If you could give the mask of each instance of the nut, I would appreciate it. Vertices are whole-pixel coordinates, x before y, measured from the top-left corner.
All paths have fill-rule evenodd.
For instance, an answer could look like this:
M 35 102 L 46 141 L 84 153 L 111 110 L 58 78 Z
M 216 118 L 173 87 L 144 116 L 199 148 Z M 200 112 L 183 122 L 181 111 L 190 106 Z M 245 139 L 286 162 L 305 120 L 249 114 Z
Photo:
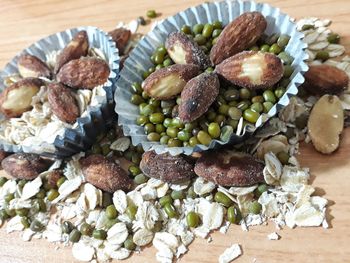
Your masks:
M 164 100 L 173 98 L 182 91 L 188 81 L 194 77 L 200 74 L 200 69 L 198 66 L 190 64 L 188 65 L 182 65 L 176 64 L 171 66 L 157 70 L 148 76 L 146 80 L 143 82 L 142 86 L 145 92 L 151 97 L 158 99 Z
M 211 66 L 211 63 L 207 55 L 205 54 L 203 49 L 199 47 L 197 43 L 192 40 L 186 35 L 180 32 L 171 32 L 168 37 L 165 44 L 166 48 L 171 59 L 177 64 L 193 64 L 199 66 L 203 70 Z
M 80 160 L 81 168 L 87 182 L 104 191 L 112 193 L 119 189 L 126 190 L 131 189 L 132 183 L 127 174 L 118 164 L 107 158 L 102 155 L 97 154 L 95 155 L 91 155 L 87 157 Z
M 81 57 L 87 56 L 89 47 L 88 36 L 86 31 L 79 31 L 68 44 L 61 52 L 58 56 L 54 70 L 54 73 L 57 74 L 63 65 L 64 65 L 70 61 L 75 59 L 79 59 Z
M 322 153 L 327 154 L 334 152 L 339 146 L 339 137 L 343 130 L 344 124 L 344 113 L 341 102 L 337 96 L 329 95 L 324 95 L 318 100 L 312 109 L 309 117 L 308 124 L 308 132 L 314 146 L 316 150 Z
M 346 73 L 342 70 L 332 66 L 323 64 L 324 65 L 310 65 L 308 72 L 304 74 L 305 79 L 305 83 L 303 85 L 308 92 L 315 95 L 334 94 L 338 94 L 342 92 L 349 84 L 349 78 Z
M 118 49 L 120 55 L 124 54 L 125 49 L 130 39 L 131 35 L 131 31 L 127 29 L 123 28 L 118 28 L 113 30 L 108 33 L 112 38 L 113 41 L 115 42 Z
M 2 160 L 4 160 L 9 154 L 10 153 L 3 151 L 5 150 L 0 150 L 0 162 L 1 164 Z M 0 169 L 2 169 L 1 165 L 0 165 Z
M 13 177 L 20 179 L 24 179 L 29 180 L 36 178 L 39 174 L 45 171 L 50 167 L 51 161 L 42 158 L 38 155 L 25 153 L 16 153 L 18 154 L 13 154 L 5 158 L 1 163 L 2 167 L 7 173 Z
M 235 85 L 248 88 L 253 90 L 256 89 L 261 89 L 270 87 L 277 83 L 283 77 L 283 65 L 280 59 L 273 54 L 253 51 L 244 51 L 223 61 L 223 62 L 216 67 L 217 74 L 225 80 Z
M 263 172 L 264 164 L 252 156 L 248 154 L 224 150 L 216 151 L 205 152 L 197 161 L 194 170 L 197 175 L 202 177 L 207 180 L 223 186 L 249 186 L 257 183 L 264 182 Z
M 78 104 L 75 98 L 70 90 L 61 83 L 50 83 L 48 86 L 48 100 L 50 104 L 53 114 L 57 116 L 61 121 L 69 123 L 74 123 L 80 114 Z
M 180 119 L 184 122 L 191 122 L 195 120 L 204 114 L 215 100 L 219 93 L 219 89 L 220 85 L 218 77 L 215 73 L 202 73 L 202 74 L 194 78 L 187 83 L 184 89 L 181 94 L 181 103 L 179 106 L 179 115 Z
M 46 176 L 47 176 L 47 181 L 49 185 L 53 188 L 56 188 L 57 186 L 57 181 L 63 176 L 63 172 L 60 170 L 54 170 L 50 171 Z
M 110 71 L 108 64 L 104 60 L 96 58 L 91 57 L 83 58 L 72 60 L 63 66 L 59 72 L 57 76 L 57 80 L 70 87 L 79 89 L 80 88 L 92 89 L 100 85 L 102 85 L 107 81 Z
M 37 57 L 27 54 L 22 54 L 18 59 L 17 65 L 20 75 L 24 78 L 32 77 L 35 78 L 41 77 L 50 78 L 51 76 L 51 72 L 47 65 Z
M 43 83 L 40 79 L 32 78 L 26 78 L 19 81 L 6 88 L 0 95 L 0 111 L 8 118 L 21 116 L 23 112 L 27 111 L 31 108 L 32 96 L 36 95 Z
M 210 54 L 210 58 L 213 64 L 216 65 L 220 63 L 226 59 L 254 45 L 259 38 L 261 37 L 267 26 L 267 21 L 261 13 L 257 12 L 246 12 L 234 20 L 226 26 L 218 38 L 217 42 L 212 48 Z
M 140 168 L 145 175 L 154 178 L 159 179 L 165 182 L 172 183 L 183 181 L 189 179 L 194 176 L 194 170 L 193 172 L 194 165 L 192 161 L 189 157 L 183 155 L 173 156 L 168 153 L 158 154 L 154 151 L 148 151 L 143 154 L 142 159 L 140 164 Z

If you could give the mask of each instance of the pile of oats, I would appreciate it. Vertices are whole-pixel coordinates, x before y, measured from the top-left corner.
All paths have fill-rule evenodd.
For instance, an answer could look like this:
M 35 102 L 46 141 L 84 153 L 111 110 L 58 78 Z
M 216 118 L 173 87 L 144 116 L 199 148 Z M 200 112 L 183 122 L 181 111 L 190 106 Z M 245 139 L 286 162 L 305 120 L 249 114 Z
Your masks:
M 214 201 L 214 193 L 218 191 L 223 193 L 239 207 L 242 217 L 239 223 L 244 231 L 249 231 L 249 226 L 274 223 L 279 233 L 275 232 L 268 235 L 267 239 L 276 241 L 280 239 L 281 229 L 286 228 L 321 226 L 328 229 L 326 217 L 328 199 L 315 195 L 315 188 L 309 185 L 310 175 L 308 168 L 301 167 L 297 160 L 300 141 L 309 141 L 305 121 L 317 98 L 312 96 L 305 99 L 297 97 L 292 98 L 289 105 L 280 112 L 279 116 L 270 120 L 269 125 L 264 127 L 256 133 L 255 137 L 250 139 L 243 144 L 234 147 L 238 150 L 247 150 L 265 162 L 264 178 L 268 186 L 258 199 L 262 211 L 258 214 L 250 213 L 249 207 L 256 198 L 257 185 L 249 187 L 222 187 L 198 177 L 179 184 L 169 184 L 153 178 L 139 185 L 129 193 L 118 189 L 110 199 L 118 214 L 112 226 L 103 207 L 104 193 L 92 185 L 85 182 L 78 160 L 83 157 L 83 153 L 74 156 L 63 164 L 59 161 L 55 162 L 49 170 L 64 166 L 64 176 L 68 179 L 58 188 L 59 196 L 51 202 L 44 198 L 46 210 L 37 205 L 35 197 L 40 191 L 46 172 L 42 173 L 38 178 L 28 183 L 22 188 L 16 180 L 8 180 L 0 189 L 0 210 L 6 208 L 5 197 L 13 193 L 13 199 L 8 203 L 11 209 L 29 208 L 27 219 L 38 221 L 39 225 L 47 227 L 41 231 L 35 231 L 30 227 L 25 229 L 20 216 L 15 216 L 6 223 L 7 232 L 21 231 L 22 239 L 27 242 L 34 238 L 45 238 L 50 242 L 70 245 L 70 235 L 61 231 L 63 222 L 70 221 L 79 230 L 84 222 L 106 232 L 106 239 L 97 239 L 88 235 L 81 236 L 80 240 L 72 245 L 72 253 L 76 260 L 102 262 L 111 259 L 126 260 L 133 252 L 125 247 L 125 242 L 131 238 L 135 246 L 134 252 L 139 252 L 142 247 L 151 244 L 157 249 L 156 260 L 163 263 L 172 262 L 187 252 L 190 244 L 197 237 L 211 241 L 210 232 L 217 230 L 225 234 L 230 225 L 226 218 L 227 208 L 222 204 Z M 336 61 L 345 51 L 344 47 L 338 44 L 328 44 L 327 37 L 333 32 L 328 28 L 330 21 L 310 18 L 298 21 L 298 28 L 306 34 L 305 40 L 309 45 L 309 64 L 322 63 L 315 59 L 318 50 L 327 51 L 331 58 L 323 63 L 335 65 L 350 74 L 350 59 L 346 57 Z M 158 200 L 173 190 L 190 190 L 197 195 L 175 200 L 173 204 L 178 216 L 170 219 Z M 220 263 L 231 262 L 243 253 L 239 244 L 232 244 L 219 258 Z M 130 148 L 130 138 L 120 137 L 109 144 L 109 150 L 125 152 Z M 186 215 L 193 211 L 199 214 L 201 224 L 193 229 L 187 226 Z M 350 109 L 350 94 L 343 94 L 342 99 L 345 111 Z M 276 154 L 286 152 L 291 157 L 282 164 Z M 131 217 L 128 208 L 135 205 L 138 210 Z M 55 213 L 51 213 L 51 207 L 56 207 Z M 0 226 L 5 222 L 0 221 Z

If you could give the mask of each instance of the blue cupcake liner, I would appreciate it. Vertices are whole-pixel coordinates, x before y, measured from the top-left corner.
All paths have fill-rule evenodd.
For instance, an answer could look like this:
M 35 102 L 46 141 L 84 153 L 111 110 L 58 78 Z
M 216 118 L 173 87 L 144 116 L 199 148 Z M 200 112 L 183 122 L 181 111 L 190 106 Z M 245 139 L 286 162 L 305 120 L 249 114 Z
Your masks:
M 10 144 L 3 140 L 0 140 L 0 149 L 9 152 L 18 152 L 35 153 L 45 156 L 63 158 L 88 149 L 95 142 L 98 135 L 106 130 L 106 127 L 116 118 L 113 108 L 113 97 L 115 89 L 115 84 L 118 77 L 120 57 L 117 49 L 115 43 L 109 35 L 96 27 L 89 26 L 70 29 L 49 36 L 40 40 L 24 50 L 10 61 L 0 73 L 0 93 L 5 88 L 4 79 L 10 75 L 18 74 L 17 63 L 20 54 L 25 53 L 36 56 L 46 62 L 46 55 L 54 51 L 62 50 L 71 40 L 75 34 L 82 30 L 86 30 L 89 40 L 89 47 L 99 48 L 105 56 L 106 60 L 110 67 L 110 74 L 107 81 L 102 88 L 106 91 L 106 95 L 100 98 L 100 103 L 95 106 L 88 106 L 86 110 L 71 128 L 66 128 L 62 136 L 57 135 L 53 143 L 42 142 L 38 145 L 23 146 L 21 145 Z M 0 119 L 5 117 L 0 114 Z
M 278 9 L 266 4 L 260 3 L 256 3 L 252 1 L 226 0 L 226 1 L 207 3 L 194 7 L 190 8 L 164 20 L 142 39 L 137 46 L 131 53 L 125 62 L 124 67 L 117 82 L 117 88 L 114 96 L 116 104 L 115 110 L 119 115 L 118 123 L 123 127 L 124 135 L 131 136 L 133 145 L 141 144 L 144 150 L 155 150 L 158 154 L 168 152 L 173 155 L 182 154 L 190 155 L 194 152 L 198 152 L 219 147 L 229 143 L 233 144 L 240 143 L 253 133 L 256 129 L 260 127 L 271 117 L 275 115 L 284 107 L 289 104 L 290 98 L 298 93 L 298 88 L 304 81 L 303 74 L 309 69 L 305 62 L 308 56 L 305 51 L 307 46 L 302 40 L 304 35 L 297 31 L 295 24 L 289 16 L 283 13 Z M 249 125 L 242 127 L 243 121 L 239 124 L 240 128 L 236 134 L 232 134 L 228 142 L 216 140 L 212 140 L 209 146 L 202 145 L 198 145 L 194 147 L 169 147 L 162 145 L 158 142 L 149 142 L 144 132 L 143 127 L 137 125 L 135 121 L 139 115 L 138 107 L 129 102 L 133 91 L 129 88 L 133 82 L 142 82 L 142 72 L 153 66 L 150 57 L 158 46 L 164 43 L 169 33 L 175 31 L 179 31 L 183 25 L 194 25 L 200 23 L 204 24 L 213 22 L 217 20 L 227 24 L 243 13 L 252 11 L 259 11 L 264 15 L 268 23 L 265 33 L 269 35 L 276 33 L 289 35 L 291 38 L 285 50 L 294 57 L 293 65 L 294 71 L 286 92 L 267 114 L 263 114 L 257 121 L 255 126 Z

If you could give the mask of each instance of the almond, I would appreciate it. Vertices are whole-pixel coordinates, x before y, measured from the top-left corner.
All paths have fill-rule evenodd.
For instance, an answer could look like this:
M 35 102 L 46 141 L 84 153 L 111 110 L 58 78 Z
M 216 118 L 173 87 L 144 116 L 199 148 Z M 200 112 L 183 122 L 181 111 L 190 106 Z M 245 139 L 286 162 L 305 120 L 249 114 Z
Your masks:
M 63 65 L 74 59 L 78 59 L 83 56 L 87 56 L 89 47 L 88 36 L 86 31 L 79 31 L 68 44 L 61 52 L 58 56 L 54 70 L 54 73 L 57 74 Z
M 91 155 L 87 157 L 80 160 L 81 168 L 87 182 L 104 191 L 108 192 L 113 193 L 117 190 L 121 189 L 126 190 L 130 189 L 132 185 L 132 180 L 128 176 L 128 175 L 118 164 L 107 158 L 102 155 L 97 154 L 95 155 Z
M 179 116 L 182 121 L 186 123 L 191 122 L 197 119 L 204 114 L 215 100 L 219 93 L 220 84 L 217 75 L 214 73 L 202 73 L 202 74 L 194 78 L 187 83 L 185 87 L 181 93 L 181 103 L 179 106 Z
M 57 182 L 63 175 L 63 174 L 62 170 L 54 170 L 50 171 L 46 176 L 48 177 L 46 177 L 48 185 L 52 187 L 53 188 L 57 188 Z
M 200 74 L 200 69 L 198 66 L 190 64 L 188 65 L 182 65 L 176 64 L 168 67 L 157 70 L 148 76 L 142 84 L 144 90 L 150 97 L 158 99 L 165 100 L 173 98 L 182 91 L 188 81 L 194 77 Z
M 209 58 L 205 53 L 203 49 L 199 47 L 199 45 L 191 39 L 185 34 L 181 32 L 173 32 L 169 34 L 169 35 L 166 41 L 165 46 L 170 57 L 176 64 L 193 64 L 199 66 L 203 70 L 211 66 Z
M 275 54 L 252 51 L 244 51 L 225 60 L 217 66 L 215 70 L 220 77 L 232 84 L 251 89 L 253 90 L 258 89 L 270 88 L 282 78 L 284 69 L 282 62 Z
M 96 58 L 91 57 L 83 58 L 72 60 L 63 66 L 57 75 L 57 80 L 70 87 L 79 89 L 80 88 L 92 89 L 100 85 L 102 85 L 107 81 L 110 71 L 108 64 L 104 60 Z
M 51 77 L 51 73 L 49 68 L 48 67 L 45 63 L 35 56 L 34 56 L 27 54 L 22 54 L 18 59 L 17 65 L 20 75 L 24 78 L 32 77 L 35 78 L 42 77 L 49 78 Z
M 123 55 L 126 47 L 130 39 L 131 35 L 131 31 L 127 29 L 123 28 L 118 28 L 113 30 L 108 33 L 112 38 L 113 41 L 115 42 L 118 49 L 120 55 Z
M 5 150 L 0 150 L 0 163 L 9 155 L 9 153 L 4 151 Z M 0 165 L 0 169 L 2 169 L 1 165 Z
M 312 142 L 316 150 L 320 152 L 325 154 L 329 154 L 335 151 L 339 146 L 339 137 L 343 130 L 344 126 L 344 113 L 341 102 L 337 96 L 331 95 L 324 95 L 318 100 L 312 109 L 309 117 L 308 124 L 308 132 Z
M 264 181 L 263 173 L 264 165 L 261 161 L 248 154 L 224 150 L 214 151 L 205 152 L 197 161 L 194 170 L 197 175 L 206 179 L 207 180 L 223 186 L 250 186 Z
M 46 159 L 41 158 L 39 155 L 24 153 L 16 153 L 18 154 L 13 154 L 5 158 L 1 163 L 4 170 L 10 175 L 15 178 L 22 179 L 31 180 L 37 177 L 41 173 L 48 169 L 52 162 Z
M 60 83 L 50 83 L 48 86 L 48 100 L 50 104 L 53 114 L 57 116 L 61 121 L 68 123 L 74 123 L 80 114 L 78 104 L 75 98 L 70 89 L 66 87 Z
M 349 84 L 349 77 L 344 71 L 333 66 L 322 64 L 324 65 L 310 65 L 308 72 L 304 74 L 305 79 L 305 83 L 303 85 L 308 92 L 315 95 L 334 94 L 338 94 L 342 92 Z
M 183 155 L 173 156 L 168 153 L 158 154 L 154 151 L 148 151 L 143 154 L 142 159 L 140 164 L 140 168 L 146 176 L 162 180 L 162 181 L 170 183 L 174 183 L 186 180 L 191 178 L 194 174 L 193 167 L 194 169 L 194 164 L 191 158 Z
M 257 12 L 246 12 L 234 20 L 226 26 L 218 38 L 216 44 L 212 48 L 210 54 L 210 58 L 213 64 L 216 65 L 220 63 L 226 59 L 236 54 L 249 48 L 255 44 L 257 40 L 261 37 L 265 30 L 267 26 L 267 22 L 265 18 L 261 13 Z
M 21 116 L 23 112 L 30 110 L 31 108 L 32 96 L 36 95 L 43 83 L 40 79 L 34 78 L 26 78 L 19 81 L 6 88 L 0 95 L 0 111 L 8 118 Z

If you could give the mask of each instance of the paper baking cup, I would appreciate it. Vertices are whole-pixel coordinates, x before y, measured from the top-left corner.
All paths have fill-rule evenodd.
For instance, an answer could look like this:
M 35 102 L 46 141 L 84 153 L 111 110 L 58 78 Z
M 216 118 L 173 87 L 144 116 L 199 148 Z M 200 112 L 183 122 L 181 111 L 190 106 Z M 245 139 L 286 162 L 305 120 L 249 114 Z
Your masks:
M 87 109 L 70 129 L 65 129 L 62 136 L 57 135 L 52 145 L 46 142 L 37 145 L 25 146 L 10 144 L 0 139 L 0 148 L 9 152 L 22 152 L 35 153 L 47 156 L 66 157 L 87 149 L 94 143 L 98 134 L 105 131 L 106 127 L 115 117 L 115 113 L 113 109 L 113 97 L 115 86 L 119 71 L 119 56 L 115 43 L 109 35 L 101 30 L 95 27 L 88 26 L 71 29 L 51 35 L 37 42 L 24 50 L 10 61 L 0 73 L 0 92 L 5 88 L 3 83 L 5 78 L 14 74 L 18 74 L 17 65 L 17 61 L 20 54 L 25 53 L 36 56 L 46 62 L 46 56 L 53 51 L 61 50 L 68 44 L 75 34 L 82 30 L 87 32 L 89 40 L 89 46 L 100 49 L 104 54 L 107 62 L 110 67 L 110 74 L 107 81 L 103 87 L 107 95 L 97 97 L 97 105 L 87 107 Z M 1 114 L 0 118 L 5 118 Z
M 124 134 L 130 136 L 134 145 L 141 144 L 146 151 L 152 149 L 159 153 L 170 152 L 173 156 L 182 153 L 189 155 L 193 152 L 208 150 L 229 143 L 233 144 L 241 142 L 282 108 L 288 105 L 290 97 L 296 95 L 298 91 L 298 87 L 304 82 L 303 73 L 307 71 L 308 67 L 304 62 L 308 57 L 304 50 L 308 46 L 302 40 L 304 35 L 297 31 L 295 24 L 289 16 L 280 12 L 280 10 L 267 4 L 257 3 L 250 1 L 224 1 L 220 2 L 206 3 L 186 10 L 166 19 L 159 24 L 139 42 L 138 46 L 132 51 L 129 57 L 126 61 L 123 69 L 120 74 L 115 95 L 116 107 L 115 109 L 119 116 L 118 122 L 123 128 Z M 294 61 L 292 65 L 294 70 L 290 83 L 285 94 L 269 112 L 258 119 L 255 126 L 246 126 L 233 134 L 228 142 L 213 140 L 209 146 L 199 145 L 193 147 L 175 147 L 171 148 L 163 145 L 157 142 L 149 142 L 144 132 L 143 127 L 139 126 L 135 123 L 136 119 L 139 115 L 138 107 L 129 102 L 132 94 L 130 87 L 133 82 L 142 82 L 142 72 L 153 66 L 150 57 L 158 46 L 164 43 L 169 33 L 175 31 L 179 31 L 183 25 L 194 25 L 198 23 L 210 23 L 217 20 L 221 21 L 226 25 L 240 15 L 250 11 L 257 11 L 262 13 L 268 21 L 268 25 L 265 33 L 269 35 L 276 33 L 289 35 L 291 38 L 285 50 L 294 57 Z M 241 121 L 240 126 L 244 125 Z

